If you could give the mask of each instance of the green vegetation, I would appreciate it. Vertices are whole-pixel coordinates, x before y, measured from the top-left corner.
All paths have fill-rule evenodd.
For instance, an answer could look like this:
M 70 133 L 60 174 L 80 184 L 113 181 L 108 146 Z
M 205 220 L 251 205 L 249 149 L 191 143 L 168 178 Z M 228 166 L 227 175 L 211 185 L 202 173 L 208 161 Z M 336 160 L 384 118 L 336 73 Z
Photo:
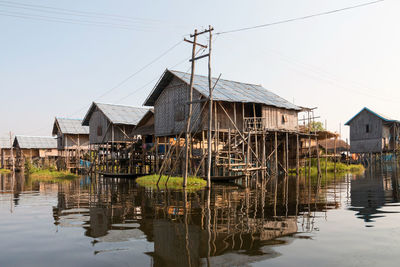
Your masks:
M 50 166 L 46 168 L 39 168 L 33 165 L 30 161 L 26 161 L 25 164 L 25 171 L 32 180 L 43 181 L 50 181 L 57 182 L 75 179 L 75 178 L 79 177 L 78 175 L 71 173 L 67 171 L 57 171 L 57 170 L 54 166 Z
M 11 170 L 5 169 L 0 169 L 0 174 L 7 174 L 11 173 Z
M 168 181 L 168 182 L 167 186 L 166 183 L 168 176 L 164 175 L 163 174 L 159 183 L 159 188 L 178 189 L 182 189 L 183 177 L 175 177 L 171 176 Z M 153 174 L 155 175 L 149 175 L 138 178 L 136 181 L 140 186 L 147 187 L 155 189 L 157 189 L 157 182 L 159 178 L 159 175 Z M 206 186 L 206 182 L 204 179 L 196 177 L 188 177 L 187 186 L 187 190 L 197 190 L 201 189 Z
M 365 168 L 362 164 L 352 164 L 348 165 L 343 163 L 338 162 L 340 163 L 336 163 L 336 172 L 338 173 L 349 172 L 356 173 L 360 173 L 364 172 Z M 310 171 L 312 175 L 316 174 L 318 173 L 317 164 L 317 160 L 312 158 L 311 163 L 311 169 Z M 327 164 L 327 168 L 326 168 L 328 173 L 334 173 L 335 169 L 334 164 L 334 162 L 328 161 Z M 324 173 L 325 171 L 325 162 L 326 161 L 322 160 L 320 162 L 321 172 Z M 300 173 L 304 173 L 305 169 L 304 166 L 300 168 Z M 297 169 L 290 169 L 289 172 L 291 173 L 295 173 Z M 306 171 L 308 172 L 308 165 Z
M 51 169 L 45 169 L 39 170 L 41 169 L 37 170 L 36 170 L 30 173 L 30 177 L 34 178 L 47 179 L 51 180 L 52 179 L 74 179 L 80 176 L 76 175 L 67 171 L 58 171 Z
M 319 131 L 324 131 L 325 129 L 322 123 L 323 122 L 319 122 L 316 121 L 312 122 L 307 126 L 311 129 L 310 130 L 314 132 Z

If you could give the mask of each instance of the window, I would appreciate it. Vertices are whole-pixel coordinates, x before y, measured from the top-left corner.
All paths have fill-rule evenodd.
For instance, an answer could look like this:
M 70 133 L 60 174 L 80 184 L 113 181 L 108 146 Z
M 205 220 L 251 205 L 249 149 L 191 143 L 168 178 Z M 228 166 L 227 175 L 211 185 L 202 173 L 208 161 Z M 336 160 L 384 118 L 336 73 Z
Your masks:
M 288 122 L 288 115 L 282 115 L 282 124 L 286 124 L 284 123 Z
M 98 126 L 97 129 L 97 136 L 102 136 L 102 126 Z
M 183 104 L 176 104 L 174 107 L 174 115 L 175 121 L 183 121 L 185 118 L 185 105 Z
M 369 124 L 366 124 L 366 133 L 369 133 L 370 131 L 370 129 Z

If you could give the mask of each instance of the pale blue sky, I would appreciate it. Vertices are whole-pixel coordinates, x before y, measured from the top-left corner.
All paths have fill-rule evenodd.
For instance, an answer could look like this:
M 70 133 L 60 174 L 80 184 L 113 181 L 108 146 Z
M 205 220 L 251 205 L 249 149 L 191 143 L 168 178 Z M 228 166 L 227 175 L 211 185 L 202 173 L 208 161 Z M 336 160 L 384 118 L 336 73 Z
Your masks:
M 124 84 L 101 98 L 97 98 L 175 44 L 195 28 L 201 29 L 213 25 L 216 32 L 277 21 L 364 3 L 369 0 L 332 0 L 192 1 L 76 0 L 15 0 L 14 3 L 31 4 L 90 12 L 103 13 L 142 19 L 128 22 L 116 18 L 110 19 L 79 16 L 68 16 L 49 9 L 46 13 L 29 9 L 13 8 L 5 2 L 0 1 L 0 120 L 0 136 L 11 130 L 16 134 L 50 135 L 54 116 L 81 118 L 92 101 L 140 106 L 164 70 L 173 66 L 190 56 L 190 44 L 182 43 L 164 57 Z M 400 1 L 388 0 L 377 4 L 320 17 L 249 31 L 216 36 L 213 48 L 213 72 L 215 77 L 221 72 L 224 79 L 260 84 L 296 104 L 311 107 L 318 107 L 316 114 L 328 122 L 328 128 L 335 131 L 364 106 L 399 119 L 400 86 L 400 38 L 398 33 Z M 51 17 L 129 25 L 134 30 L 32 20 L 20 18 L 26 14 L 40 16 L 44 19 Z M 207 74 L 205 61 L 196 66 L 198 74 Z M 173 69 L 188 71 L 189 63 L 184 62 Z M 343 137 L 348 135 L 346 127 L 342 126 Z M 202 36 L 199 41 L 207 42 Z

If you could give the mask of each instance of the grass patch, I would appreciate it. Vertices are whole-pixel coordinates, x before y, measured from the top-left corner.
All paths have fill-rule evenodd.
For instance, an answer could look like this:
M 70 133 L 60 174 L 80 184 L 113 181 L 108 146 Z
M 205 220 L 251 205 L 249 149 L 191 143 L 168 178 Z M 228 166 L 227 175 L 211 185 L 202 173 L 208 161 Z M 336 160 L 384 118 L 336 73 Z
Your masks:
M 340 163 L 336 163 L 336 173 L 342 173 L 346 172 L 357 173 L 361 173 L 365 171 L 364 165 L 360 164 L 352 164 L 348 165 L 343 163 L 338 162 Z M 320 163 L 321 172 L 324 173 L 325 171 L 325 166 L 326 166 L 327 172 L 330 173 L 334 173 L 335 169 L 334 162 L 328 161 L 326 165 L 324 160 L 321 160 Z M 317 174 L 318 172 L 317 164 L 317 160 L 312 158 L 311 163 L 311 174 Z M 306 169 L 304 167 L 304 166 L 300 168 L 300 172 L 304 174 L 305 169 L 308 172 L 308 165 Z M 289 172 L 292 173 L 296 173 L 296 169 L 290 169 Z
M 0 169 L 0 174 L 7 174 L 11 173 L 11 170 L 5 169 Z
M 62 179 L 71 180 L 76 178 L 79 177 L 78 175 L 71 173 L 67 171 L 58 171 L 49 169 L 45 169 L 43 170 L 36 170 L 30 173 L 30 177 L 37 180 L 53 180 Z
M 178 189 L 182 190 L 183 177 L 177 177 L 171 176 L 168 181 L 168 183 L 166 186 L 167 177 L 169 176 L 164 175 L 163 174 L 159 183 L 159 188 L 162 189 Z M 159 178 L 159 175 L 153 174 L 155 175 L 149 175 L 140 177 L 136 179 L 136 182 L 141 186 L 150 188 L 157 189 L 157 182 Z M 188 177 L 186 190 L 197 190 L 201 189 L 206 186 L 207 183 L 204 179 L 196 177 Z

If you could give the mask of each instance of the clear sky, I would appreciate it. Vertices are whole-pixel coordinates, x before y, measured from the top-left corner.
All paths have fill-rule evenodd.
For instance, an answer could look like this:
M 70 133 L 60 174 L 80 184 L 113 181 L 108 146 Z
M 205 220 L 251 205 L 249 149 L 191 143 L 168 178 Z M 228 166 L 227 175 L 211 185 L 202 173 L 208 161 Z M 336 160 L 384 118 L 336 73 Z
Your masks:
M 117 88 L 117 85 L 177 43 L 196 28 L 201 29 L 212 25 L 216 32 L 288 19 L 364 3 L 371 0 L 293 0 L 227 1 L 205 0 L 201 1 L 65 0 L 11 0 L 0 2 L 0 136 L 11 131 L 16 134 L 37 135 L 50 135 L 54 116 L 82 118 L 93 100 L 101 102 L 141 106 L 158 79 L 166 68 L 189 71 L 190 45 L 182 42 L 169 53 Z M 387 0 L 377 4 L 320 17 L 253 30 L 216 36 L 213 46 L 212 68 L 215 77 L 222 73 L 222 78 L 262 85 L 290 101 L 302 106 L 318 107 L 316 114 L 322 122 L 328 121 L 328 130 L 339 131 L 339 123 L 343 124 L 364 106 L 399 120 L 400 86 L 400 37 L 398 27 L 400 23 L 400 0 Z M 205 60 L 196 66 L 198 74 L 207 74 Z M 56 9 L 39 9 L 28 4 L 60 8 Z M 70 12 L 61 9 L 98 13 L 98 15 Z M 344 138 L 348 137 L 348 128 L 341 126 Z M 199 41 L 206 42 L 205 37 L 201 37 Z M 100 14 L 113 14 L 113 17 Z M 111 92 L 103 94 L 113 88 Z

